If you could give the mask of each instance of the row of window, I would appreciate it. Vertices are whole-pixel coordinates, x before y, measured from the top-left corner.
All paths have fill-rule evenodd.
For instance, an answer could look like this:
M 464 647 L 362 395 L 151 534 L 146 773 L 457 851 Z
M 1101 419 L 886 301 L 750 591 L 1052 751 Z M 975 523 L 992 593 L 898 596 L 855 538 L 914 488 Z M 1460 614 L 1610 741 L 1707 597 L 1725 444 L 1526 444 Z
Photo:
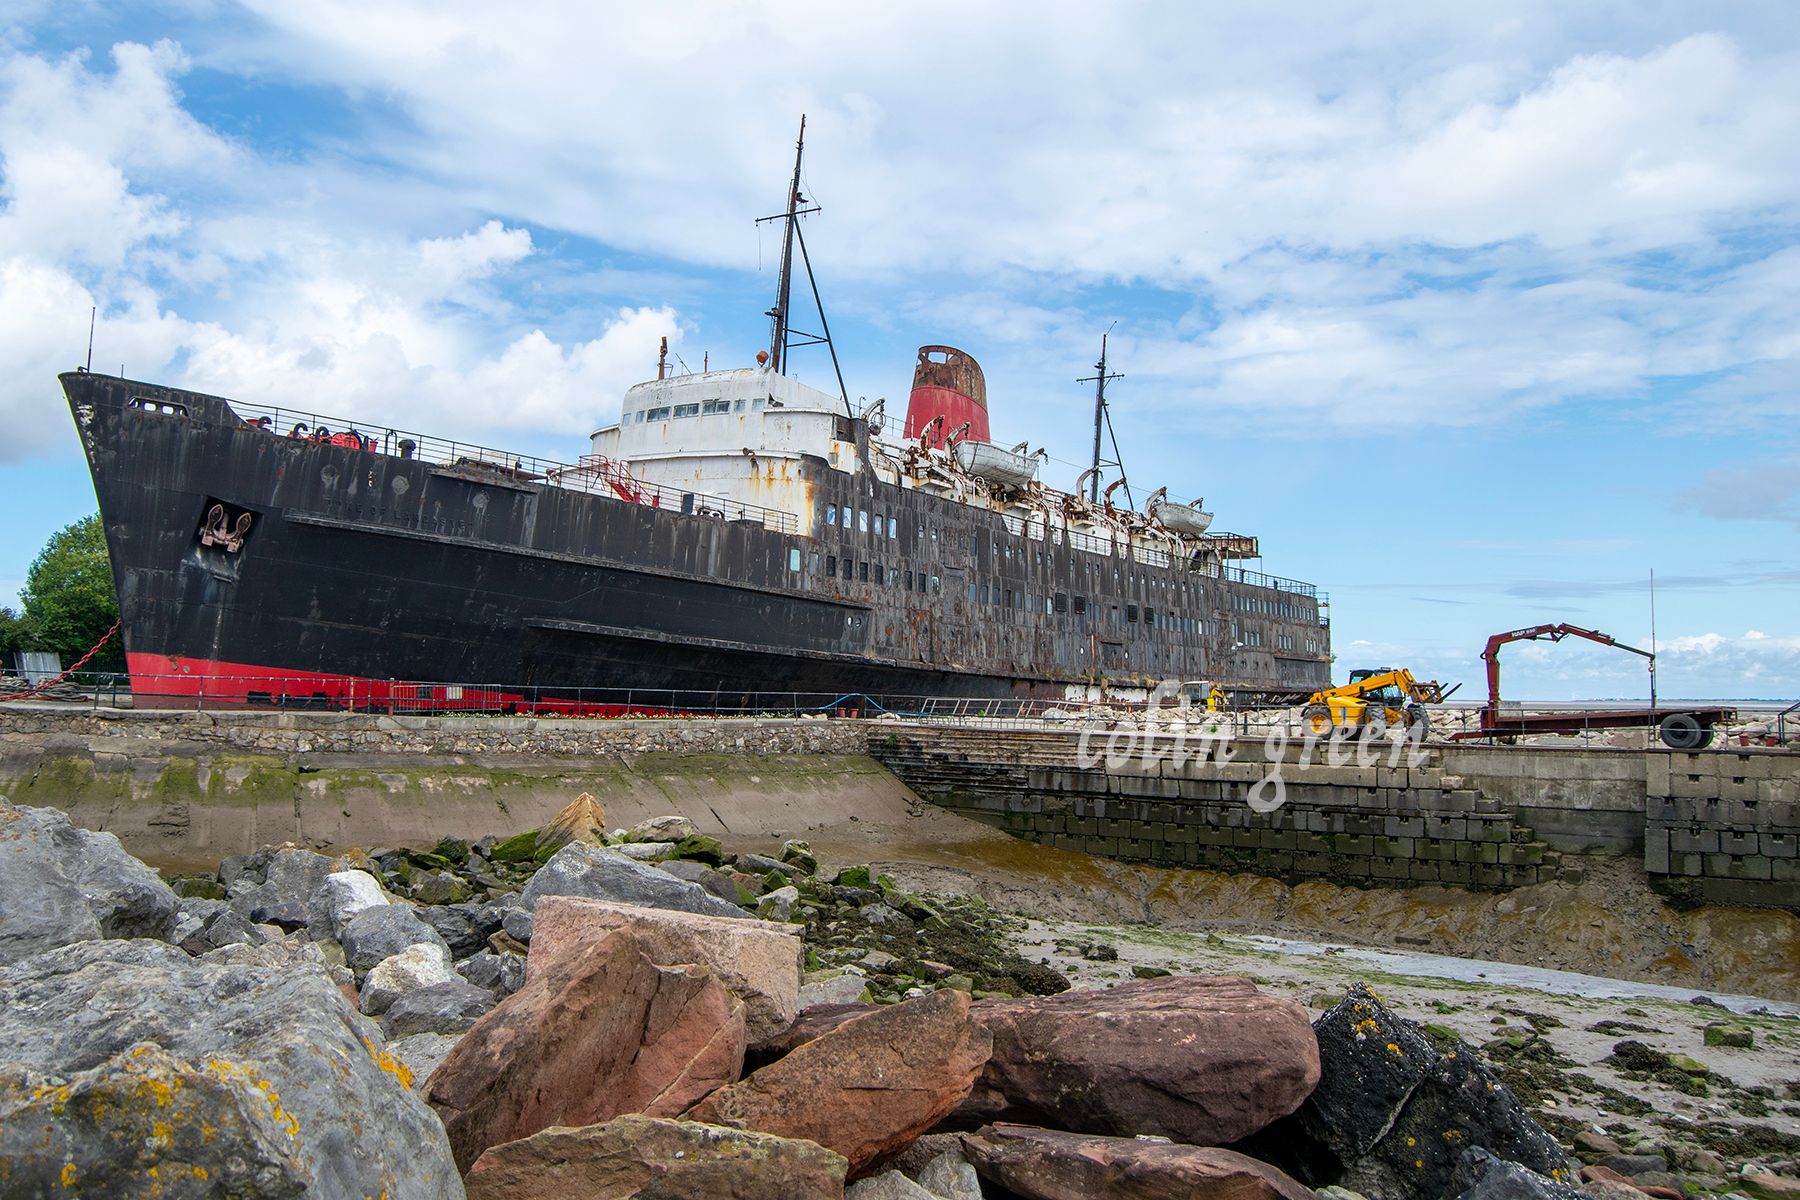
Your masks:
M 1283 600 L 1253 595 L 1233 594 L 1233 605 L 1239 610 L 1296 621 L 1312 619 L 1315 613 L 1303 610 L 1300 605 Z
M 718 415 L 762 410 L 767 402 L 763 397 L 749 400 L 739 399 L 732 401 L 716 399 L 643 409 L 626 415 L 623 424 L 633 424 L 706 415 Z
M 899 523 L 897 517 L 873 513 L 846 505 L 841 508 L 835 504 L 827 504 L 826 525 L 834 527 L 840 525 L 847 530 L 855 529 L 867 534 L 872 531 L 876 537 L 882 536 L 884 530 L 888 540 L 897 540 L 899 535 Z M 932 541 L 936 540 L 937 532 L 934 527 L 931 531 Z

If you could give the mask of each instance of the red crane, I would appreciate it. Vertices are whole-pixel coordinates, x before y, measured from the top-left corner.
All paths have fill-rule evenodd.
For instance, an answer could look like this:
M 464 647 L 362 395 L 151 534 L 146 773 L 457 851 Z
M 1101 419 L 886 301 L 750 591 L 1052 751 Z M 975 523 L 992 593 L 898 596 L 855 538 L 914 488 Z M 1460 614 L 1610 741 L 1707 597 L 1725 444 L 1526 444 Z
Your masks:
M 1604 633 L 1564 623 L 1538 625 L 1499 633 L 1489 638 L 1481 656 L 1487 665 L 1488 701 L 1480 713 L 1480 728 L 1451 735 L 1455 740 L 1543 733 L 1567 733 L 1598 729 L 1656 725 L 1664 744 L 1676 749 L 1690 750 L 1702 748 L 1713 740 L 1713 725 L 1735 719 L 1736 711 L 1728 708 L 1661 708 L 1656 703 L 1655 654 L 1625 644 Z M 1645 657 L 1650 662 L 1650 708 L 1632 710 L 1571 710 L 1542 714 L 1501 716 L 1499 649 L 1509 643 L 1527 640 L 1559 641 L 1571 635 Z

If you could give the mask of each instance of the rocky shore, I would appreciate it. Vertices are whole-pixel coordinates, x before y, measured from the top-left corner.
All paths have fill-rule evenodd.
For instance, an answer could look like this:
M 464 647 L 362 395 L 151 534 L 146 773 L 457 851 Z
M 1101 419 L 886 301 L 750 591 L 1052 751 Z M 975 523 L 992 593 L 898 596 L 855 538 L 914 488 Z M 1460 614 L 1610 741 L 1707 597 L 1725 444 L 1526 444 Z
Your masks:
M 980 897 L 911 891 L 865 865 L 823 863 L 804 841 L 761 854 L 725 846 L 674 816 L 610 830 L 601 804 L 584 794 L 541 829 L 419 848 L 376 847 L 330 856 L 288 845 L 225 860 L 213 874 L 162 879 L 105 835 L 79 829 L 52 808 L 0 807 L 0 1194 L 9 1196 L 308 1197 L 852 1197 L 856 1200 L 1098 1197 L 1377 1200 L 1681 1200 L 1704 1193 L 1771 1200 L 1800 1197 L 1800 1029 L 1790 1017 L 1661 1000 L 1521 999 L 1517 988 L 1388 976 L 1331 954 L 1304 959 L 1239 939 L 1077 925 L 1001 912 Z

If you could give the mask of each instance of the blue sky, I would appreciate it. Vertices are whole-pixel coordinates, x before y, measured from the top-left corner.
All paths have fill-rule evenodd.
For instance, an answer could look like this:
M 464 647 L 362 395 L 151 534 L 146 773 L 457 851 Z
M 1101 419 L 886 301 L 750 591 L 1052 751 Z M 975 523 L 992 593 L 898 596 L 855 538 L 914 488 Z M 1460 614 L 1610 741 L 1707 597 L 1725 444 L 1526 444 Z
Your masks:
M 1205 496 L 1221 527 L 1261 535 L 1265 570 L 1315 581 L 1333 596 L 1337 669 L 1402 663 L 1479 692 L 1481 642 L 1497 629 L 1565 619 L 1647 645 L 1654 569 L 1664 695 L 1794 698 L 1800 689 L 1800 29 L 1789 4 L 1579 4 L 1277 4 L 1225 10 L 1150 4 L 510 6 L 422 3 L 24 3 L 0 16 L 0 419 L 0 478 L 11 518 L 0 529 L 0 594 L 11 594 L 47 534 L 94 507 L 55 374 L 82 361 L 90 305 L 99 306 L 96 367 L 568 458 L 653 364 L 663 334 L 689 366 L 745 364 L 764 343 L 778 244 L 751 221 L 780 207 L 798 114 L 809 114 L 808 194 L 825 207 L 806 232 L 852 395 L 902 404 L 918 344 L 961 345 L 984 364 L 997 439 L 1048 446 L 1053 481 L 1071 483 L 1090 439 L 1089 367 L 1111 327 L 1116 425 L 1135 488 Z M 1540 699 L 1642 696 L 1645 674 L 1631 656 L 1566 644 L 1509 651 L 1508 692 Z M 796 373 L 824 385 L 829 363 L 800 354 Z

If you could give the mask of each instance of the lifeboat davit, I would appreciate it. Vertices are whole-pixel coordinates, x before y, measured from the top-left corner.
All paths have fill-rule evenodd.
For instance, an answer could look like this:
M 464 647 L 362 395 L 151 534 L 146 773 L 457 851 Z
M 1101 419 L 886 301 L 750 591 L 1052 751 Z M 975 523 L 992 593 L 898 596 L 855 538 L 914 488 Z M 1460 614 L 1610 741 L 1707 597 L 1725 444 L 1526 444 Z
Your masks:
M 967 425 L 961 436 L 964 441 L 986 443 L 990 441 L 989 420 L 986 406 L 984 376 L 977 362 L 963 351 L 947 346 L 934 345 L 920 347 L 903 433 L 908 440 L 918 439 L 930 429 L 928 445 L 942 448 L 950 432 Z

